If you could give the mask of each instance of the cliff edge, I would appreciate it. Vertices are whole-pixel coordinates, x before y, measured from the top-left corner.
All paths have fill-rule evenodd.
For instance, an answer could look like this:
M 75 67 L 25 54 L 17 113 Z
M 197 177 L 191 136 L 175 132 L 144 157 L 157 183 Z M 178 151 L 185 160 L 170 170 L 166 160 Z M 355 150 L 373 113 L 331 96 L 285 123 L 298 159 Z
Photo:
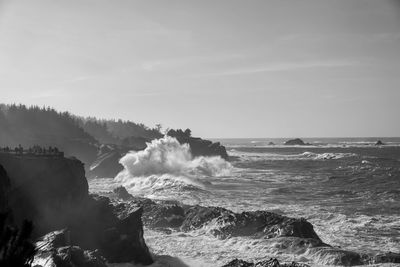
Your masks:
M 153 261 L 143 238 L 142 213 L 141 209 L 126 210 L 122 215 L 120 210 L 111 204 L 108 198 L 88 195 L 88 185 L 83 164 L 75 158 L 66 158 L 59 156 L 40 156 L 6 153 L 0 153 L 0 191 L 8 190 L 7 199 L 0 199 L 1 203 L 7 203 L 12 213 L 14 224 L 18 225 L 25 219 L 31 220 L 34 225 L 34 238 L 56 230 L 66 229 L 68 236 L 67 245 L 80 247 L 86 250 L 98 250 L 101 255 L 105 257 L 108 262 L 126 262 L 131 261 L 143 264 L 149 264 Z M 7 185 L 9 176 L 9 188 Z

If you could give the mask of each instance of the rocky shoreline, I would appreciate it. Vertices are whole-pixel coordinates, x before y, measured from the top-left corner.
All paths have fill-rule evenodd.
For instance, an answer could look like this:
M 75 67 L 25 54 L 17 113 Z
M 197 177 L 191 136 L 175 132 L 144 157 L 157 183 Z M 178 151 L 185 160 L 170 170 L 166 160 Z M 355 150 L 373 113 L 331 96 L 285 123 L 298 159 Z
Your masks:
M 154 263 L 154 256 L 150 252 L 143 237 L 144 228 L 167 233 L 171 231 L 179 231 L 185 233 L 207 227 L 212 235 L 218 239 L 227 239 L 241 236 L 265 240 L 273 240 L 279 250 L 305 255 L 317 262 L 322 262 L 326 265 L 342 265 L 346 266 L 390 262 L 400 263 L 400 255 L 392 253 L 376 255 L 366 255 L 334 247 L 324 243 L 314 230 L 313 225 L 303 218 L 292 218 L 266 211 L 251 211 L 238 213 L 219 207 L 188 206 L 177 202 L 153 200 L 133 197 L 123 187 L 102 196 L 89 194 L 83 164 L 75 158 L 45 157 L 33 157 L 29 158 L 10 154 L 0 154 L 0 191 L 4 193 L 0 199 L 1 212 L 8 212 L 12 214 L 11 224 L 19 225 L 22 219 L 30 219 L 34 226 L 33 239 L 38 240 L 36 244 L 38 249 L 33 266 L 84 266 L 103 267 L 107 263 L 115 263 L 132 262 L 147 265 Z M 255 263 L 238 260 L 227 259 L 226 267 L 233 266 L 304 266 L 303 263 L 285 263 L 280 265 L 278 260 L 272 260 Z

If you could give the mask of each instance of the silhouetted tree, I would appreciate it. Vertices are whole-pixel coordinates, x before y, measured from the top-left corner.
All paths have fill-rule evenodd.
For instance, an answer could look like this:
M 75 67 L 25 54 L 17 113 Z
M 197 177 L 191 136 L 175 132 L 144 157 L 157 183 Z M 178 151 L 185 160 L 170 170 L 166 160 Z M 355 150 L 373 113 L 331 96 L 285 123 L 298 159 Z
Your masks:
M 1 212 L 0 217 L 0 266 L 5 267 L 27 267 L 31 266 L 36 250 L 35 245 L 31 242 L 30 238 L 33 228 L 32 223 L 28 221 L 24 221 L 20 230 L 7 225 L 7 214 Z
M 184 133 L 187 137 L 191 137 L 191 131 L 188 127 L 184 132 Z

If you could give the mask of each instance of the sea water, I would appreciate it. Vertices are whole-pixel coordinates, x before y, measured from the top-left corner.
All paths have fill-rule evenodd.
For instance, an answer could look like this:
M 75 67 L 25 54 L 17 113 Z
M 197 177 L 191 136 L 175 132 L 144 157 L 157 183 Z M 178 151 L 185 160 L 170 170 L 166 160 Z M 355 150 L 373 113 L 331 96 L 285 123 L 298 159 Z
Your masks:
M 154 199 L 174 200 L 189 204 L 224 207 L 237 212 L 256 210 L 266 210 L 292 217 L 303 217 L 313 224 L 316 232 L 325 243 L 348 250 L 371 254 L 390 251 L 400 253 L 400 138 L 380 138 L 386 144 L 382 146 L 375 146 L 377 138 L 303 139 L 311 145 L 303 146 L 285 146 L 282 139 L 225 139 L 219 140 L 227 149 L 230 159 L 229 163 L 218 157 L 203 157 L 192 159 L 188 145 L 181 145 L 171 138 L 164 138 L 150 144 L 145 151 L 128 153 L 121 161 L 125 168 L 116 178 L 90 180 L 90 188 L 92 192 L 109 191 L 120 185 L 124 185 L 131 194 Z M 212 225 L 187 233 L 173 232 L 168 234 L 145 229 L 146 242 L 154 254 L 158 255 L 160 262 L 172 260 L 167 255 L 178 258 L 188 266 L 219 266 L 235 258 L 255 261 L 274 257 L 286 261 L 296 260 L 314 265 L 323 264 L 305 255 L 280 251 L 273 240 L 263 240 L 246 237 L 237 237 L 225 239 L 218 239 L 211 234 Z

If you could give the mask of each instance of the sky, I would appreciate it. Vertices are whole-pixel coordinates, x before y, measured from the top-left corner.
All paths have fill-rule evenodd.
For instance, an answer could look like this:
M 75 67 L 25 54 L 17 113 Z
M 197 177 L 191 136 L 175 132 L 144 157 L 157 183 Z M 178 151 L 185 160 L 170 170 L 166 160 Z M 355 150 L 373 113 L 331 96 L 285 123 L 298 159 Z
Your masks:
M 103 118 L 120 118 L 144 123 L 151 127 L 160 122 L 164 128 L 190 128 L 195 136 L 220 138 L 315 137 L 345 137 L 400 136 L 400 1 L 392 0 L 204 0 L 198 1 L 154 0 L 0 0 L 0 102 L 44 105 L 79 115 Z

